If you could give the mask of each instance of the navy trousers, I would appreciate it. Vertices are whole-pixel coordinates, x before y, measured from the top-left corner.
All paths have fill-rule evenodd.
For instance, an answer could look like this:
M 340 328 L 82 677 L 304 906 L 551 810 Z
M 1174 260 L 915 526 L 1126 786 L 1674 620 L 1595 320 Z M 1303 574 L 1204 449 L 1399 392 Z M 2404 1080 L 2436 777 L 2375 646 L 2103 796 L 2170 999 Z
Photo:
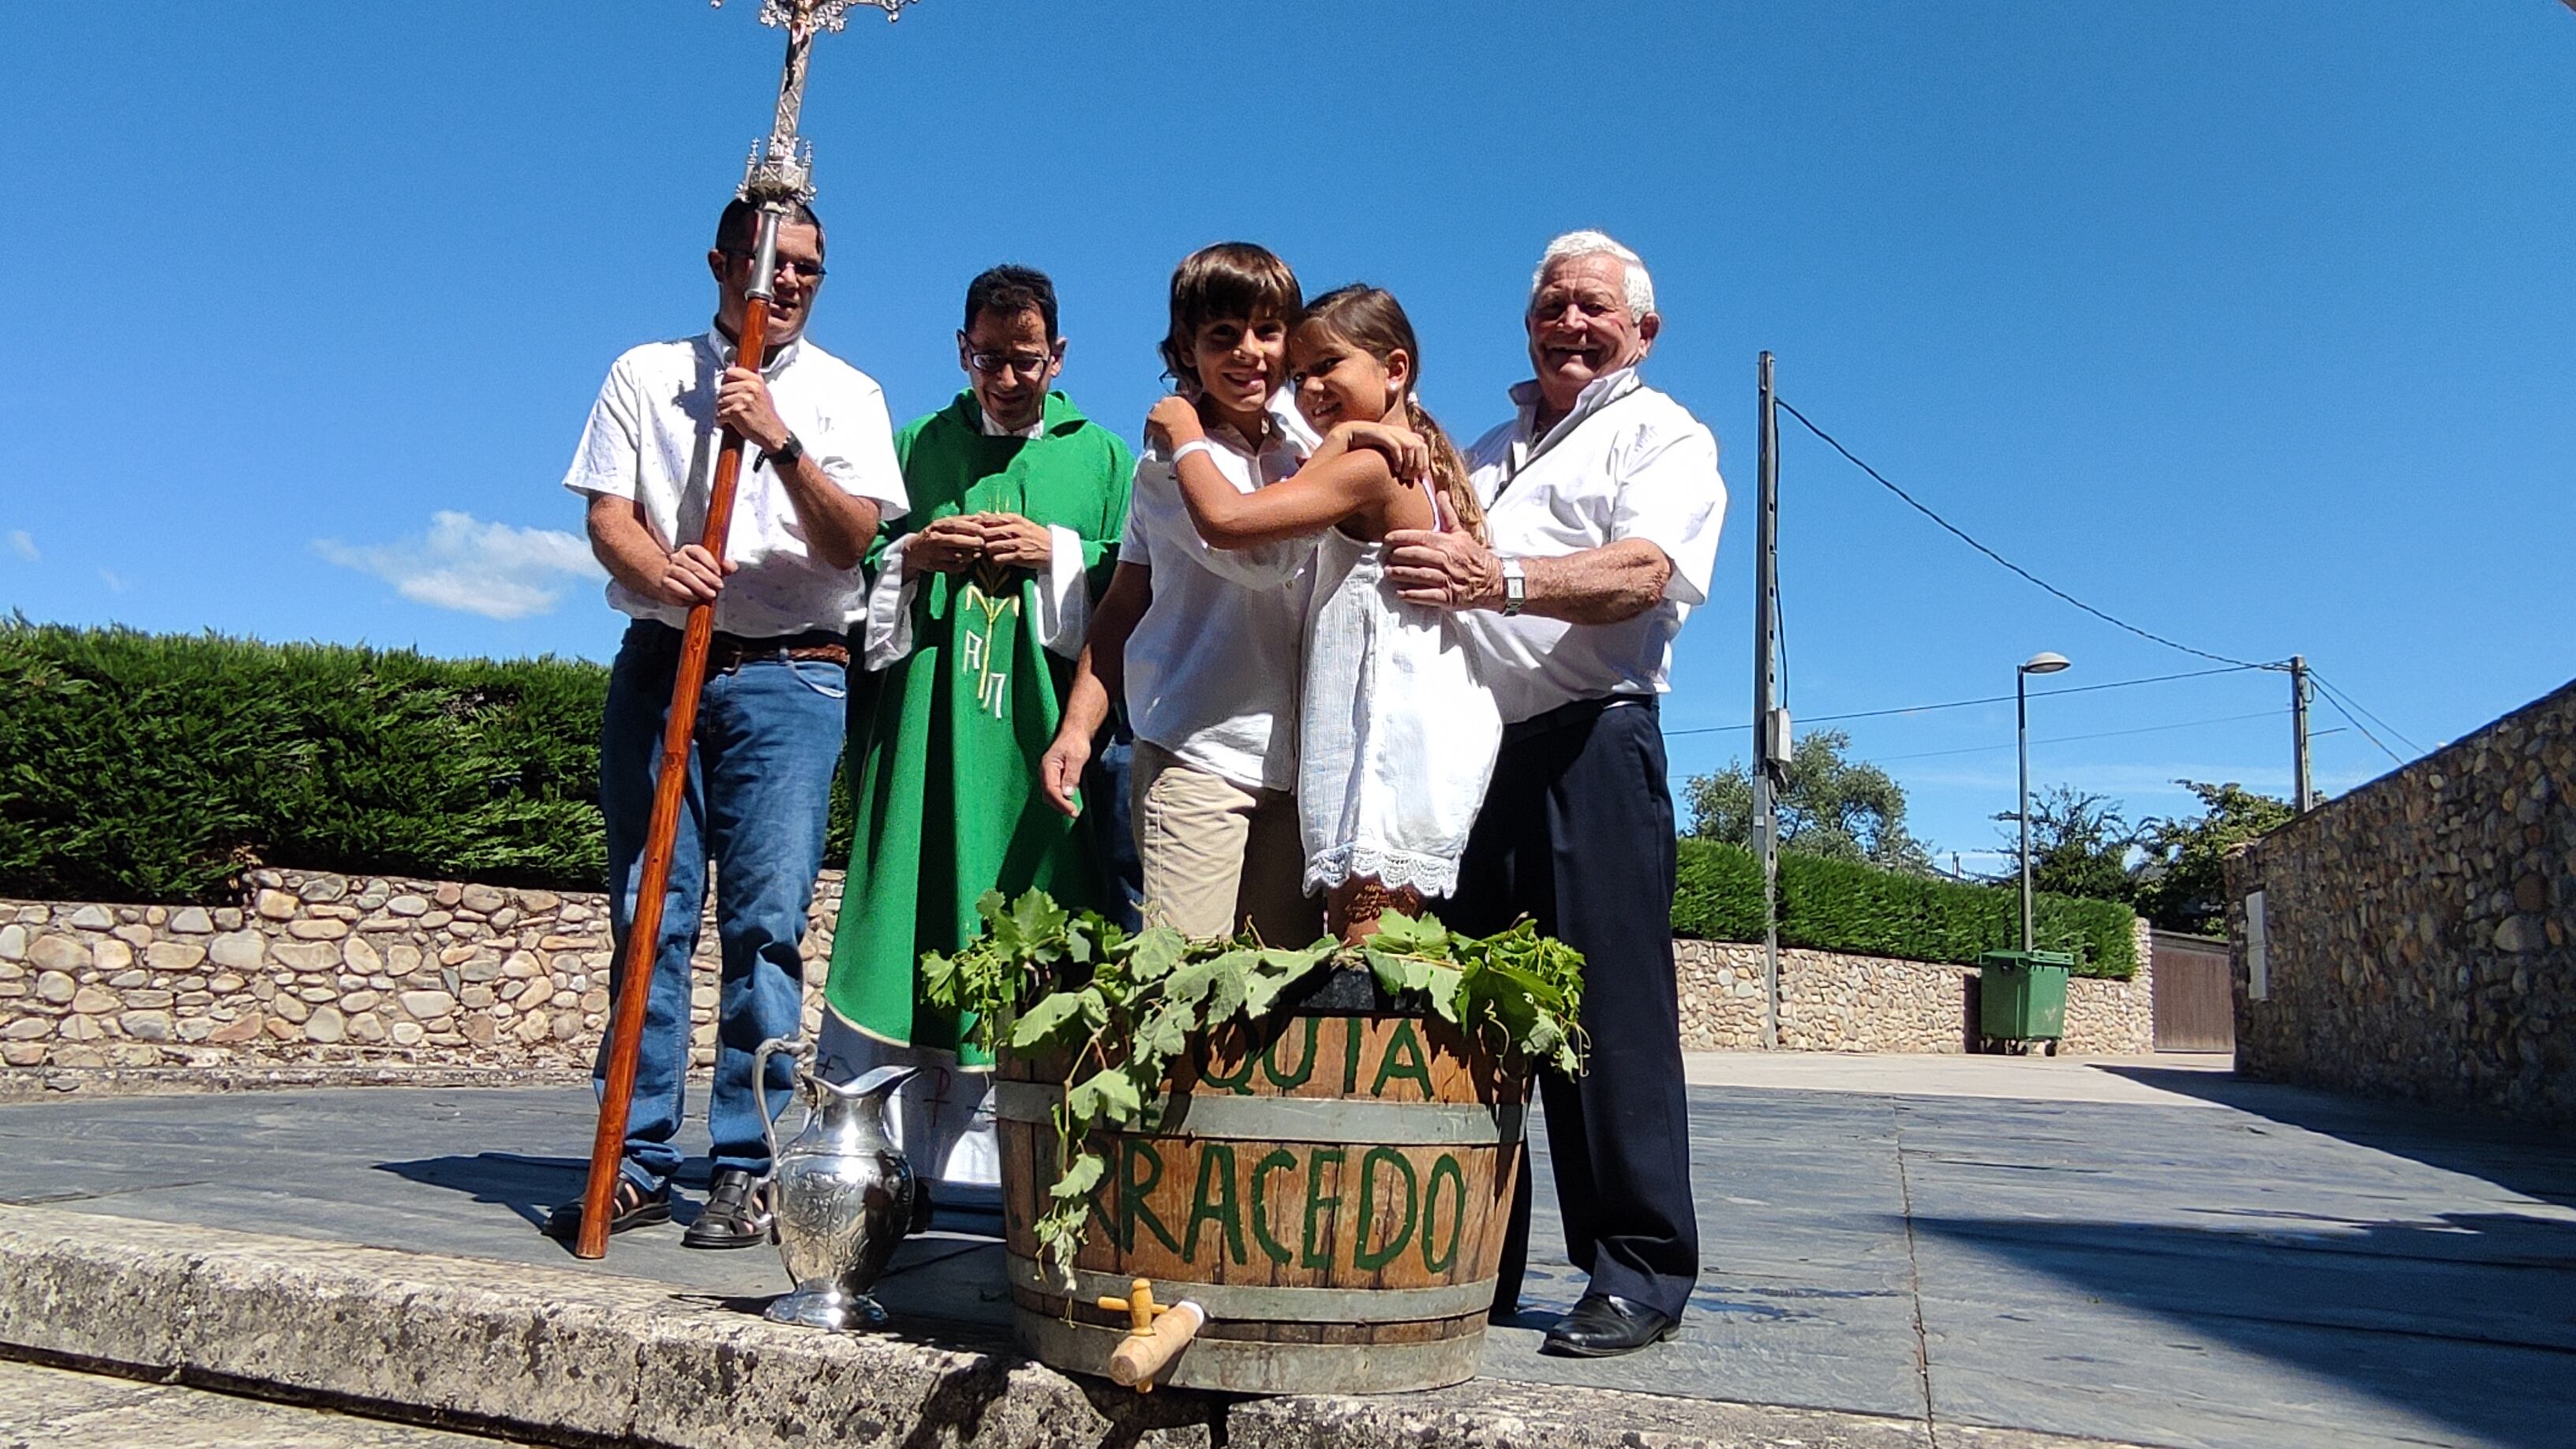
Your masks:
M 1699 1244 L 1689 1173 L 1689 1133 L 1670 922 L 1676 867 L 1675 829 L 1656 700 L 1623 696 L 1575 703 L 1506 729 L 1488 794 L 1462 861 L 1459 894 L 1444 913 L 1457 928 L 1479 935 L 1504 929 L 1524 914 L 1587 957 L 1581 1021 L 1591 1041 L 1586 1073 L 1579 1078 L 1540 1073 L 1555 1188 L 1571 1262 L 1590 1276 L 1590 1291 L 1619 1296 L 1680 1318 L 1697 1279 Z M 1495 1301 L 1508 1312 L 1517 1302 L 1528 1245 L 1530 1171 L 1523 1158 Z

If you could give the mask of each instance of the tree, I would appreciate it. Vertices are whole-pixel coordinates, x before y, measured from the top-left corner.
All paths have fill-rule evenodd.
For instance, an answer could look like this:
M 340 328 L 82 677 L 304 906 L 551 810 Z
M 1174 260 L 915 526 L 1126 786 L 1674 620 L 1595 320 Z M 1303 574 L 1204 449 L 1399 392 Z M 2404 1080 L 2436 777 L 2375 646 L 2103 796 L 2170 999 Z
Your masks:
M 1816 730 L 1800 738 L 1777 801 L 1781 846 L 1803 853 L 1917 871 L 1929 870 L 1929 853 L 1904 828 L 1905 792 L 1880 766 L 1844 759 L 1850 740 L 1841 730 Z M 1723 771 L 1689 777 L 1684 786 L 1696 837 L 1752 846 L 1755 832 L 1752 772 L 1741 759 L 1733 759 Z
M 2223 934 L 2225 901 L 2223 862 L 2227 849 L 2263 834 L 2295 817 L 2295 808 L 2287 801 L 2248 790 L 2233 782 L 2218 784 L 2176 780 L 2199 798 L 2204 810 L 2194 819 L 2151 818 L 2141 823 L 2139 842 L 2148 856 L 2139 874 L 2136 905 L 2156 926 L 2170 930 L 2212 935 Z
M 2034 889 L 2067 895 L 2127 902 L 2133 899 L 2134 885 L 2127 860 L 2133 847 L 2140 846 L 2142 827 L 2129 825 L 2116 802 L 2063 784 L 2041 791 L 2032 802 L 2030 821 L 2031 866 Z M 2004 834 L 2012 873 L 2019 875 L 2020 832 L 2015 829 Z M 2009 825 L 2017 824 L 2018 814 L 2006 810 L 1992 817 Z

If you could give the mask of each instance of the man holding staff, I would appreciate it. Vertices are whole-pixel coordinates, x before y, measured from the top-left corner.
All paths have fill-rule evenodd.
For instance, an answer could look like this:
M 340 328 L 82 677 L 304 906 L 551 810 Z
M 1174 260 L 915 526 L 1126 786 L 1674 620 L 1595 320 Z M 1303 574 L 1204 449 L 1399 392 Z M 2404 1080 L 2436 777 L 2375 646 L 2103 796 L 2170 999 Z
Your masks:
M 865 608 L 859 563 L 880 525 L 907 508 L 885 401 L 876 382 L 801 337 L 824 275 L 822 226 L 808 207 L 792 206 L 779 228 L 762 358 L 735 358 L 753 280 L 757 206 L 739 199 L 724 208 L 707 262 L 718 288 L 718 314 L 708 334 L 638 347 L 617 359 L 593 409 L 565 486 L 588 499 L 587 536 L 610 576 L 609 604 L 632 619 L 613 667 L 602 737 L 601 780 L 619 967 L 641 877 L 664 728 L 689 608 L 711 601 L 715 626 L 651 978 L 610 1232 L 667 1221 L 690 1048 L 691 969 L 710 859 L 714 862 L 721 961 L 716 1062 L 709 1120 L 714 1168 L 708 1202 L 683 1239 L 689 1247 L 745 1247 L 766 1241 L 764 1122 L 784 1105 L 792 1064 L 774 1060 L 768 1083 L 753 1083 L 753 1052 L 764 1039 L 797 1035 L 802 1009 L 801 939 L 823 852 L 830 788 L 844 738 L 849 626 Z M 702 532 L 724 433 L 739 435 L 746 451 L 724 560 L 694 542 Z M 580 1231 L 578 1199 L 551 1214 L 545 1231 L 568 1240 Z M 603 1042 L 594 1082 L 606 1084 L 608 1044 Z
M 1675 886 L 1675 833 L 1658 712 L 1680 623 L 1707 595 L 1726 500 L 1713 435 L 1669 396 L 1644 385 L 1637 371 L 1662 327 L 1646 269 L 1635 253 L 1599 232 L 1572 232 L 1548 245 L 1524 316 L 1535 377 L 1512 390 L 1518 414 L 1474 444 L 1467 458 L 1494 544 L 1489 550 L 1463 532 L 1395 531 L 1387 577 L 1407 600 L 1457 609 L 1507 723 L 1489 791 L 1469 841 L 1449 918 L 1476 935 L 1504 929 L 1520 914 L 1584 953 L 1589 1067 L 1580 1080 L 1545 1073 L 1542 1083 L 1555 1184 L 1571 1261 L 1591 1279 L 1576 1309 L 1547 1332 L 1546 1351 L 1586 1357 L 1629 1352 L 1675 1334 L 1699 1267 L 1669 913 Z M 1528 1234 L 1529 1175 L 1525 1158 L 1496 1297 L 1497 1316 L 1515 1312 Z

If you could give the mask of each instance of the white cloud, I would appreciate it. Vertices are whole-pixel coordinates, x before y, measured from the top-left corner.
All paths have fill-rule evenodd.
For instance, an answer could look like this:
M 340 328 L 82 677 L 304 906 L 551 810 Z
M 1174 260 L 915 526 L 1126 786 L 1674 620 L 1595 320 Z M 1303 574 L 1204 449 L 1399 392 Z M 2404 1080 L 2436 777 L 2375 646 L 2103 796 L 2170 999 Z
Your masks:
M 560 531 L 479 521 L 467 513 L 442 510 L 433 514 L 428 534 L 380 546 L 352 546 L 333 539 L 315 539 L 312 549 L 330 563 L 375 575 L 393 584 L 404 597 L 429 605 L 507 620 L 548 612 L 559 602 L 565 581 L 605 576 L 580 536 Z
M 40 562 L 42 556 L 31 534 L 24 529 L 10 531 L 7 544 L 14 553 L 27 562 Z

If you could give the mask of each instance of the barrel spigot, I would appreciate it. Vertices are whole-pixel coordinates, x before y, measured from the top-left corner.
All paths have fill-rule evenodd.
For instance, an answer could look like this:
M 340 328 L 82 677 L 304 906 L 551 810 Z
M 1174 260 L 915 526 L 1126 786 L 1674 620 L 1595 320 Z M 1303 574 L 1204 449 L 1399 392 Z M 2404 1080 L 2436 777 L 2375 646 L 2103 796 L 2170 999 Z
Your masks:
M 1149 1394 L 1154 1379 L 1189 1342 L 1208 1319 L 1203 1307 L 1187 1300 L 1168 1305 L 1155 1303 L 1148 1278 L 1135 1278 L 1126 1298 L 1103 1296 L 1096 1301 L 1102 1309 L 1130 1314 L 1131 1331 L 1110 1355 L 1109 1376 L 1116 1383 Z

